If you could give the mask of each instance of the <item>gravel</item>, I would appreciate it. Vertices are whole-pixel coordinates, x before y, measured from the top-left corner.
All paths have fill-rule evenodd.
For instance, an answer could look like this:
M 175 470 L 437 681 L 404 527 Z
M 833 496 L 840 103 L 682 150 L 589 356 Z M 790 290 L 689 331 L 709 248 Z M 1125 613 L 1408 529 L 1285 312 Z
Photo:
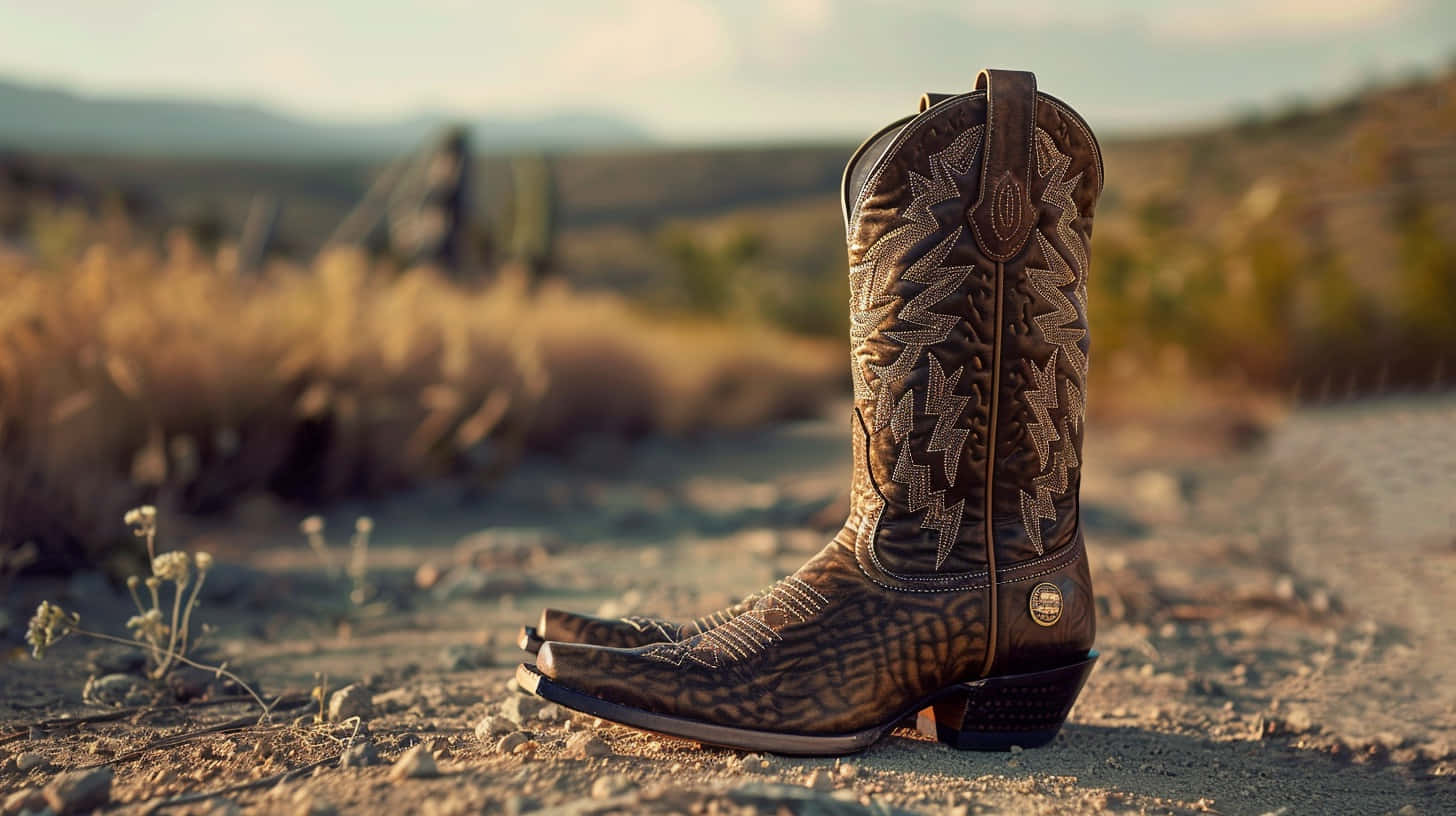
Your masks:
M 115 774 L 110 765 L 90 770 L 69 772 L 58 775 L 44 789 L 43 794 L 48 806 L 58 814 L 88 812 L 109 803 L 111 798 L 111 785 Z
M 366 719 L 372 715 L 374 710 L 372 695 L 367 688 L 360 684 L 351 684 L 336 691 L 330 696 L 328 708 L 329 721 L 338 722 L 355 717 Z

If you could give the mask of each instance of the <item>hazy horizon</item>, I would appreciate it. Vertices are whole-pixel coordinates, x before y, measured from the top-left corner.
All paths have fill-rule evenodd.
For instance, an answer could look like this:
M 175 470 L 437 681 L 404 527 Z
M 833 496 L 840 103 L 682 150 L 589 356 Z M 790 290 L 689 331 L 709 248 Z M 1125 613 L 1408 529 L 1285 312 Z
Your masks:
M 431 0 L 407 12 L 370 4 L 260 2 L 247 8 L 204 8 L 169 0 L 155 0 L 121 8 L 91 1 L 11 7 L 0 46 L 0 77 L 96 97 L 254 105 L 311 122 L 389 122 L 424 115 L 529 119 L 564 111 L 606 114 L 643 129 L 655 141 L 672 144 L 817 140 L 852 138 L 912 108 L 919 92 L 964 90 L 984 64 L 1034 68 L 1044 90 L 1071 99 L 1101 131 L 1132 132 L 1213 122 L 1302 100 L 1322 102 L 1369 84 L 1440 69 L 1456 57 L 1456 5 L 1432 0 L 1245 0 L 1211 5 L 1127 0 L 1078 5 L 866 0 L 705 1 L 631 0 L 608 4 L 569 0 L 551 7 Z

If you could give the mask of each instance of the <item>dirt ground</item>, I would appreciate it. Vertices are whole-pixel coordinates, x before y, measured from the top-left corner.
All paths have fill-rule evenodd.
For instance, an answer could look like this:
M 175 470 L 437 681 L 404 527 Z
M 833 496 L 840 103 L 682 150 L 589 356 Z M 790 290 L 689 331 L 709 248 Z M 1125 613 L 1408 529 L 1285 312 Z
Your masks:
M 43 803 L 24 791 L 46 787 L 65 804 L 59 773 L 88 767 L 115 771 L 103 809 L 124 813 L 730 813 L 1020 813 L 1428 814 L 1456 812 L 1456 396 L 1385 398 L 1294 412 L 1253 447 L 1235 451 L 1215 429 L 1090 428 L 1082 495 L 1100 614 L 1100 662 L 1062 734 L 1047 748 L 1007 754 L 961 753 L 903 730 L 859 755 L 838 760 L 755 756 L 634 732 L 539 704 L 514 692 L 515 631 L 548 604 L 599 612 L 701 614 L 771 582 L 819 548 L 842 515 L 849 454 L 838 418 L 743 434 L 629 446 L 606 439 L 582 446 L 568 459 L 533 459 L 490 492 L 453 484 L 329 513 L 329 530 L 345 530 L 364 512 L 376 522 L 368 576 L 378 598 L 359 609 L 302 542 L 295 510 L 251 500 L 230 520 L 165 527 L 164 545 L 211 550 L 220 562 L 198 617 L 217 627 L 209 648 L 272 695 L 294 692 L 299 702 L 261 726 L 245 702 L 111 708 L 81 703 L 86 679 L 124 669 L 123 649 L 67 640 L 41 663 L 12 655 L 0 668 L 0 812 Z M 120 636 L 130 601 L 94 574 L 63 581 L 25 580 L 12 589 L 10 636 L 42 597 L 81 611 L 84 625 Z M 331 691 L 352 683 L 363 721 L 316 724 L 306 694 L 322 674 Z M 156 693 L 139 684 L 126 704 Z M 346 533 L 330 536 L 339 561 Z

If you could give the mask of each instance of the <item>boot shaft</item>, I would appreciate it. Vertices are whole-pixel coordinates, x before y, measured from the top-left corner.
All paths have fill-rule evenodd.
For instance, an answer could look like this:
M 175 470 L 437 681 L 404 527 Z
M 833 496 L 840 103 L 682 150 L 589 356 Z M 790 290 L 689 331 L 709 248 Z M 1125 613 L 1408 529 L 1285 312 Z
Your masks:
M 852 369 L 855 388 L 855 480 L 852 519 L 860 567 L 874 580 L 891 588 L 927 591 L 982 587 L 999 571 L 1057 553 L 1074 544 L 1078 533 L 1077 502 L 1089 340 L 1086 316 L 1086 285 L 1093 210 L 1103 181 L 1099 149 L 1087 125 L 1064 104 L 1037 91 L 1029 73 L 990 71 L 978 78 L 976 91 L 955 96 L 926 95 L 919 116 L 896 123 L 867 141 L 845 171 L 845 212 L 850 264 Z

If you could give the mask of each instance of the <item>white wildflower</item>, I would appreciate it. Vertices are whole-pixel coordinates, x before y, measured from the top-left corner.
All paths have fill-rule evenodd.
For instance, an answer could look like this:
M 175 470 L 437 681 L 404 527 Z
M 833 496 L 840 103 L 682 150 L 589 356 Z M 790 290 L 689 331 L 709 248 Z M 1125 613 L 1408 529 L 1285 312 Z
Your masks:
M 68 613 L 62 608 L 44 600 L 38 607 L 28 626 L 26 640 L 32 647 L 33 656 L 37 659 L 41 659 L 47 649 L 71 632 L 79 624 L 79 615 L 75 613 Z
M 190 574 L 190 560 L 185 552 L 169 552 L 159 555 L 153 559 L 152 566 L 155 576 L 165 581 L 174 581 L 180 585 L 188 581 Z

